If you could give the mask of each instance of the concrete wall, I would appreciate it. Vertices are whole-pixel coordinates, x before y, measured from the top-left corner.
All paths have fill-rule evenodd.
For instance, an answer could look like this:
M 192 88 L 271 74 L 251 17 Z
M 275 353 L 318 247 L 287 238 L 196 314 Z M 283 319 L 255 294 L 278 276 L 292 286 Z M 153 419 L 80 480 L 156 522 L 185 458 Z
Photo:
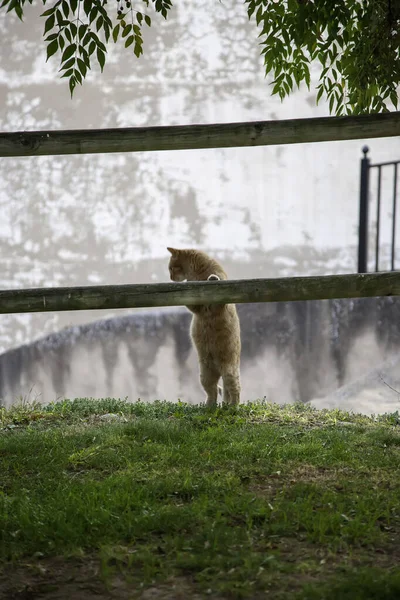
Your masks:
M 332 273 L 355 271 L 358 213 L 359 158 L 364 141 L 252 148 L 129 154 L 4 159 L 0 160 L 0 288 L 10 288 L 160 281 L 168 279 L 166 246 L 198 246 L 220 257 L 232 278 L 241 277 Z M 154 18 L 152 27 L 144 32 L 144 56 L 137 60 L 130 51 L 112 44 L 104 74 L 93 71 L 71 101 L 66 81 L 57 79 L 57 61 L 52 58 L 46 63 L 39 6 L 25 6 L 26 14 L 23 24 L 13 15 L 5 15 L 0 21 L 0 128 L 4 131 L 182 124 L 307 117 L 329 114 L 325 103 L 315 106 L 315 89 L 302 89 L 283 102 L 270 94 L 269 78 L 265 79 L 256 26 L 248 21 L 244 3 L 202 0 L 176 4 L 167 21 Z M 0 351 L 11 349 L 66 327 L 120 314 L 115 311 L 0 316 Z M 373 160 L 387 160 L 400 157 L 399 139 L 369 140 Z M 387 244 L 390 232 L 391 188 L 389 176 L 384 175 L 381 240 Z M 371 222 L 375 217 L 373 200 L 371 196 Z
M 0 355 L 0 397 L 7 406 L 20 396 L 47 402 L 66 397 L 128 397 L 130 401 L 164 399 L 173 401 L 179 399 L 194 403 L 202 402 L 204 397 L 198 381 L 197 359 L 188 335 L 190 315 L 186 309 L 138 312 L 125 316 L 69 328 Z M 377 299 L 303 302 L 243 305 L 238 306 L 242 333 L 242 401 L 264 398 L 277 402 L 306 401 L 323 396 L 356 379 L 382 361 L 397 356 L 400 343 L 400 300 L 392 298 Z M 370 407 L 370 412 L 379 412 L 379 405 Z

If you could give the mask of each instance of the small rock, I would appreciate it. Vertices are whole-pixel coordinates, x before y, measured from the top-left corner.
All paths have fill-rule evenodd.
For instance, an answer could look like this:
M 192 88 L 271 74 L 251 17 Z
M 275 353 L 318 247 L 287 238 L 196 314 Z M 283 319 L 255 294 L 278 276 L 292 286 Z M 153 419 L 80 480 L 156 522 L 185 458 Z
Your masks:
M 125 417 L 124 417 L 121 415 L 114 413 L 107 413 L 105 414 L 104 414 L 99 417 L 101 420 L 108 421 L 113 421 L 111 420 L 120 421 L 126 421 Z

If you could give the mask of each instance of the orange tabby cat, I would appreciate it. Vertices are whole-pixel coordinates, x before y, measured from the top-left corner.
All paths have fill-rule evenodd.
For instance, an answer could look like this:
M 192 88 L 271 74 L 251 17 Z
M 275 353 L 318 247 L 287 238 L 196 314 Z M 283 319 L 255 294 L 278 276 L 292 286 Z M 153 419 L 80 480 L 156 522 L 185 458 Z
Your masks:
M 223 381 L 223 404 L 238 405 L 240 401 L 240 354 L 241 350 L 240 331 L 240 325 L 235 305 L 230 303 L 224 305 L 199 305 L 186 307 L 193 313 L 190 333 L 198 354 L 200 370 L 200 381 L 207 395 L 207 406 L 212 407 L 217 404 L 218 382 L 221 376 Z M 169 263 L 170 278 L 174 281 L 181 282 L 185 280 L 192 281 L 199 281 L 227 279 L 227 275 L 219 263 L 203 252 L 192 249 L 176 249 L 168 247 L 171 257 Z

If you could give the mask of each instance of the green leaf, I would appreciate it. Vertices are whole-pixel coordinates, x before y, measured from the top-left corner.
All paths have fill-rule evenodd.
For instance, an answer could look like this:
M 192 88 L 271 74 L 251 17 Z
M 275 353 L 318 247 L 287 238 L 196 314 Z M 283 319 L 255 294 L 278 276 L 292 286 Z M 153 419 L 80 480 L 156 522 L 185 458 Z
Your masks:
M 310 89 L 310 74 L 308 68 L 305 68 L 303 72 L 304 76 L 304 79 L 307 86 L 308 90 Z
M 48 16 L 54 13 L 55 7 L 53 7 L 45 11 L 40 15 L 41 17 Z
M 136 43 L 134 47 L 134 53 L 137 58 L 143 53 L 142 45 L 137 42 Z
M 97 59 L 101 68 L 102 73 L 105 63 L 105 55 L 103 51 L 99 48 L 97 50 Z
M 324 90 L 323 86 L 321 85 L 318 91 L 316 99 L 316 103 L 318 106 L 319 101 L 321 98 L 323 94 Z
M 125 48 L 128 48 L 134 41 L 134 36 L 132 35 L 128 37 L 125 42 Z
M 80 41 L 83 37 L 88 28 L 88 26 L 87 24 L 83 24 L 79 26 L 78 33 L 78 37 Z
M 69 58 L 76 52 L 77 46 L 74 42 L 73 44 L 72 44 L 68 46 L 67 47 L 63 53 L 62 58 L 62 62 L 66 61 Z
M 267 63 L 267 61 L 264 62 L 266 63 L 265 70 L 265 76 L 272 70 L 274 65 L 273 65 L 272 61 L 271 63 Z
M 75 60 L 75 59 L 73 56 L 72 58 L 65 62 L 60 69 L 61 70 L 69 69 L 74 64 Z
M 89 67 L 90 69 L 90 60 L 88 52 L 84 49 L 83 50 L 81 54 L 82 54 L 82 58 L 84 62 L 88 69 Z
M 58 41 L 59 40 L 55 39 L 47 46 L 47 54 L 46 63 L 48 59 L 57 52 L 58 48 Z
M 70 6 L 73 13 L 75 13 L 77 9 L 78 0 L 69 0 L 70 2 Z
M 74 75 L 79 84 L 82 85 L 82 76 L 80 72 L 76 69 L 74 69 Z
M 61 78 L 68 77 L 70 77 L 73 73 L 73 69 L 70 69 L 67 71 L 62 75 L 61 74 Z
M 90 23 L 92 23 L 96 18 L 99 12 L 97 6 L 93 7 L 90 13 L 89 22 Z
M 247 8 L 248 18 L 250 19 L 255 10 L 256 6 L 254 1 L 252 0 L 250 0 L 249 3 L 248 10 Z
M 258 26 L 262 19 L 263 15 L 263 7 L 264 6 L 260 5 L 257 11 L 256 16 L 256 22 L 257 26 Z
M 87 72 L 87 66 L 84 61 L 80 58 L 77 59 L 79 69 L 83 77 L 85 77 Z
M 69 86 L 71 97 L 72 99 L 74 88 L 75 90 L 76 84 L 76 79 L 72 76 L 69 81 Z
M 122 37 L 126 37 L 131 31 L 132 29 L 132 25 L 130 24 L 128 24 L 124 29 L 122 33 Z
M 44 31 L 44 35 L 50 30 L 54 27 L 55 21 L 55 15 L 53 14 L 46 19 Z
M 293 82 L 291 77 L 287 72 L 286 77 L 286 82 L 289 87 L 290 91 L 293 91 Z
M 141 12 L 137 12 L 136 14 L 136 18 L 139 24 L 140 26 L 143 20 L 143 14 Z
M 90 13 L 92 9 L 92 0 L 84 0 L 84 1 L 83 5 L 85 14 L 89 16 Z
M 282 82 L 283 78 L 284 80 L 285 75 L 286 74 L 282 73 L 280 75 L 276 77 L 276 79 L 271 83 L 278 83 Z
M 95 41 L 95 42 L 99 49 L 100 48 L 105 54 L 107 51 L 107 50 L 105 46 L 101 41 L 97 35 L 92 31 L 90 33 L 91 38 Z
M 61 34 L 60 33 L 59 40 L 59 46 L 61 51 L 63 51 L 65 45 L 65 41 Z
M 77 27 L 75 23 L 71 23 L 70 25 L 70 29 L 72 37 L 75 38 L 77 34 Z
M 23 10 L 21 5 L 22 4 L 16 3 L 14 7 L 15 12 L 20 20 L 22 21 L 23 14 Z
M 151 24 L 151 20 L 150 16 L 146 15 L 144 17 L 146 23 L 150 28 Z
M 278 83 L 277 82 L 273 88 L 271 95 L 274 95 L 280 92 L 281 86 L 279 82 Z
M 390 100 L 396 109 L 397 109 L 398 103 L 398 95 L 396 91 L 395 90 L 391 90 L 388 95 L 389 95 Z
M 65 0 L 63 0 L 62 5 L 62 10 L 64 14 L 64 15 L 67 19 L 69 15 L 69 6 L 67 1 Z
M 91 41 L 89 45 L 88 51 L 89 55 L 93 54 L 94 50 L 95 52 L 96 46 L 96 45 L 94 41 Z
M 321 80 L 326 74 L 329 70 L 330 67 L 325 67 L 322 71 L 320 77 Z
M 120 29 L 120 25 L 118 24 L 114 27 L 112 35 L 114 43 L 118 42 L 117 41 Z
M 8 5 L 9 3 L 9 6 L 6 12 L 8 13 L 9 12 L 15 9 L 15 5 L 17 2 L 17 0 L 3 0 L 0 4 L 0 9 Z
M 96 31 L 100 31 L 99 30 L 103 25 L 104 20 L 102 16 L 99 16 L 96 22 Z
M 58 33 L 53 33 L 55 34 L 51 34 L 44 39 L 45 42 L 49 42 L 57 38 L 58 38 Z

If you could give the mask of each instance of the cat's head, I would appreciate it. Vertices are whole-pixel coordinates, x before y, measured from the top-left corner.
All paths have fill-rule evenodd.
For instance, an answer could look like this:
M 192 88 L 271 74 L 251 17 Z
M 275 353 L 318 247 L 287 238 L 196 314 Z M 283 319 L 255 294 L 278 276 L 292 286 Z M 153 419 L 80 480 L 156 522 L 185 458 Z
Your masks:
M 171 254 L 168 266 L 171 280 L 177 282 L 181 282 L 187 279 L 185 254 L 183 250 L 167 247 L 167 249 Z
M 171 255 L 169 263 L 169 271 L 171 280 L 176 282 L 189 281 L 199 281 L 227 279 L 227 275 L 221 266 L 215 260 L 208 256 L 205 252 L 194 249 L 177 249 L 169 247 L 167 249 Z

